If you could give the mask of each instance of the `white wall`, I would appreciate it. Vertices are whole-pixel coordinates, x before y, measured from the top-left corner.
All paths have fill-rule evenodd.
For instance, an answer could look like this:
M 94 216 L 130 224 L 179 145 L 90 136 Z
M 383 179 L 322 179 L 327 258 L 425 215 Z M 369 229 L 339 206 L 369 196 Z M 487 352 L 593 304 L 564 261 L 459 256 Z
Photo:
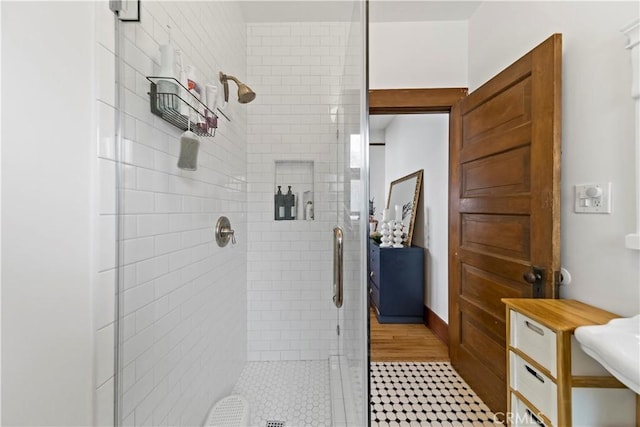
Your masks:
M 250 238 L 248 252 L 248 360 L 284 360 L 325 359 L 337 350 L 337 338 L 335 334 L 336 310 L 332 302 L 332 231 L 337 219 L 337 196 L 339 189 L 337 159 L 336 123 L 332 122 L 331 108 L 337 106 L 349 23 L 269 23 L 248 25 L 248 66 L 247 81 L 259 96 L 249 106 L 248 145 L 248 231 Z M 314 161 L 314 221 L 274 221 L 275 163 L 279 160 Z
M 466 21 L 434 21 L 432 22 L 397 22 L 371 23 L 369 31 L 369 89 L 453 87 L 467 87 L 468 41 L 468 25 Z M 428 258 L 427 288 L 425 292 L 425 302 L 429 308 L 443 320 L 448 323 L 447 262 L 447 236 L 433 236 L 429 238 L 436 239 L 424 245 L 429 247 Z M 391 148 L 387 145 L 385 196 L 385 205 L 388 192 L 388 186 L 391 181 L 419 169 L 424 168 L 426 174 L 439 173 L 420 164 L 413 152 L 397 151 L 398 160 L 392 160 L 389 156 Z M 429 225 L 435 234 L 446 231 L 448 227 L 446 221 L 443 226 L 434 225 L 433 220 L 440 220 L 440 215 L 444 215 L 445 221 L 448 210 L 448 200 L 445 187 L 445 197 L 437 197 L 441 189 L 435 189 L 436 193 L 426 190 L 426 195 L 429 199 Z M 441 135 L 440 124 L 433 123 L 435 136 Z M 422 235 L 422 239 L 428 239 L 429 228 Z M 445 129 L 444 139 L 448 141 L 448 129 Z M 446 142 L 444 148 L 448 159 L 448 148 Z M 449 185 L 445 174 L 444 185 Z M 405 120 L 411 120 L 408 115 Z M 406 168 L 403 162 L 408 162 Z
M 448 114 L 422 114 L 420 115 L 398 115 L 386 129 L 385 155 L 387 191 L 390 183 L 395 180 L 421 169 L 424 171 L 419 210 L 416 218 L 413 241 L 415 245 L 425 248 L 425 305 L 444 321 L 448 323 L 448 145 Z
M 91 286 L 93 187 L 95 169 L 94 116 L 92 107 L 93 81 L 93 3 L 2 2 L 2 232 L 2 425 L 92 425 L 93 349 Z
M 467 46 L 468 42 L 466 21 L 440 21 L 438 22 L 399 22 L 371 23 L 369 30 L 369 85 L 370 89 L 393 88 L 454 87 L 466 87 L 467 77 Z
M 371 129 L 370 132 L 369 139 L 370 143 L 384 143 L 385 139 L 385 131 L 381 129 Z
M 374 216 L 378 221 L 382 221 L 382 215 L 387 203 L 387 191 L 389 184 L 385 179 L 385 152 L 386 150 L 384 145 L 369 145 L 369 186 L 370 200 L 374 199 L 374 206 L 376 210 Z M 380 228 L 380 222 L 378 226 Z
M 106 2 L 54 3 L 2 3 L 3 80 L 2 249 L 2 329 L 3 425 L 113 425 L 113 389 L 116 220 L 114 20 Z M 167 40 L 166 23 L 172 23 L 174 43 L 186 52 L 186 62 L 195 64 L 203 75 L 214 81 L 221 67 L 243 79 L 246 66 L 245 26 L 237 4 L 218 2 L 208 4 L 155 2 L 142 2 L 142 23 L 124 24 L 123 102 L 125 111 L 122 180 L 124 286 L 123 407 L 126 424 L 200 425 L 211 403 L 231 391 L 246 359 L 246 108 L 232 101 L 226 111 L 233 123 L 221 122 L 216 138 L 202 141 L 199 171 L 186 173 L 176 169 L 179 130 L 150 114 L 146 76 L 158 74 L 158 44 Z M 237 246 L 219 249 L 211 231 L 219 214 L 229 215 L 239 236 Z
M 123 189 L 119 213 L 123 214 L 122 246 L 123 282 L 122 378 L 124 394 L 122 412 L 124 425 L 201 425 L 210 406 L 232 390 L 246 360 L 246 250 L 249 239 L 246 230 L 246 106 L 238 104 L 233 95 L 225 111 L 232 121 L 220 118 L 216 137 L 201 137 L 197 172 L 183 171 L 177 168 L 180 130 L 151 114 L 149 106 L 149 83 L 144 76 L 159 74 L 159 45 L 168 42 L 167 24 L 171 26 L 172 43 L 184 52 L 184 64 L 196 65 L 201 84 L 217 81 L 220 70 L 246 81 L 246 38 L 245 25 L 238 4 L 230 2 L 142 2 L 141 23 L 122 23 L 123 95 L 124 120 L 121 177 Z M 118 170 L 110 137 L 100 138 L 101 203 L 99 219 L 103 252 L 96 267 L 101 285 L 112 283 L 115 274 L 112 244 L 116 212 L 113 185 Z M 97 324 L 98 350 L 98 424 L 107 424 L 110 406 L 103 389 L 109 390 L 113 371 L 106 356 L 113 330 L 113 324 Z M 114 60 L 110 37 L 102 32 L 95 49 L 98 57 L 105 59 L 98 80 L 107 87 L 114 78 L 110 71 Z M 228 216 L 237 234 L 237 244 L 221 248 L 216 245 L 213 231 L 219 215 Z M 97 101 L 103 135 L 113 135 L 108 118 L 113 110 L 106 94 Z M 106 34 L 113 17 L 99 15 L 97 24 Z
M 430 54 L 416 55 L 413 43 L 420 43 L 412 36 L 421 32 L 420 28 L 410 32 L 403 30 L 405 23 L 372 24 L 370 38 L 370 82 L 372 88 L 467 86 L 467 74 L 458 75 L 456 69 L 447 65 L 444 70 L 456 79 L 450 84 L 440 75 L 428 79 L 429 72 L 417 73 L 424 77 L 416 84 L 413 70 L 450 61 L 460 55 L 469 61 L 468 86 L 473 90 L 554 32 L 562 32 L 564 48 L 563 63 L 562 259 L 562 263 L 573 275 L 573 283 L 560 291 L 563 298 L 574 298 L 625 315 L 631 315 L 640 311 L 640 262 L 638 253 L 624 248 L 624 236 L 635 227 L 634 210 L 633 104 L 630 94 L 631 80 L 630 51 L 624 48 L 625 38 L 619 30 L 638 17 L 638 4 L 633 2 L 483 2 L 468 23 L 468 51 L 449 50 L 435 55 Z M 613 215 L 579 215 L 572 212 L 574 184 L 597 182 L 613 182 Z M 422 32 L 426 32 L 433 23 L 421 23 Z
M 2 262 L 0 262 L 0 366 L 2 366 L 2 319 L 1 312 L 2 300 L 1 296 L 2 282 Z M 2 185 L 1 162 L 1 151 L 2 153 L 1 143 L 2 139 L 0 134 L 0 224 L 2 220 L 2 203 L 1 192 Z M 0 386 L 0 423 L 2 422 L 2 387 Z M 1 42 L 2 26 L 2 8 L 0 5 L 0 40 Z M 2 59 L 0 54 L 0 91 L 2 86 L 1 82 L 2 70 Z M 0 127 L 1 129 L 2 106 L 0 101 Z M 2 258 L 2 245 L 0 244 L 0 261 Z M 2 372 L 0 367 L 0 384 L 2 384 Z M 0 225 L 0 243 L 2 238 L 2 228 Z
M 469 82 L 472 90 L 555 32 L 563 33 L 562 223 L 562 265 L 572 273 L 573 283 L 561 289 L 562 298 L 574 298 L 626 316 L 640 313 L 640 254 L 624 247 L 624 236 L 635 228 L 634 141 L 634 108 L 631 96 L 631 78 L 630 51 L 624 47 L 627 38 L 619 31 L 640 15 L 638 2 L 606 2 L 484 2 L 469 21 Z M 592 182 L 613 182 L 613 213 L 609 215 L 574 214 L 573 185 Z

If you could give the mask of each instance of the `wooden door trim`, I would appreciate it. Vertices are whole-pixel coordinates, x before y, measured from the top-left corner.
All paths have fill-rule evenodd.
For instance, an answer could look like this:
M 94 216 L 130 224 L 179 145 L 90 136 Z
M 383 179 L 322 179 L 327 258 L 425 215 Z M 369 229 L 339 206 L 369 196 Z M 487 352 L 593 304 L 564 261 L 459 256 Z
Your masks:
M 456 278 L 460 276 L 460 268 L 457 262 L 458 253 L 453 250 L 454 244 L 460 240 L 460 220 L 458 212 L 460 211 L 460 200 L 458 187 L 459 183 L 460 165 L 459 161 L 462 142 L 462 118 L 460 105 L 456 104 L 453 108 L 449 116 L 449 180 L 448 184 L 449 188 L 449 236 L 448 247 L 449 251 L 448 266 L 448 293 L 449 341 L 451 343 L 459 342 L 458 326 L 459 322 L 458 314 L 460 310 L 458 298 L 451 297 L 460 292 L 460 282 Z M 458 347 L 451 345 L 449 347 L 449 355 L 451 360 L 458 360 Z
M 449 335 L 448 324 L 438 316 L 429 308 L 425 306 L 424 322 L 425 326 L 429 328 L 442 342 L 448 346 L 449 342 Z
M 465 97 L 468 92 L 468 88 L 416 88 L 412 89 L 375 89 L 369 90 L 369 114 L 400 114 L 423 113 L 449 113 L 453 105 L 459 100 Z
M 452 118 L 451 111 L 457 102 L 467 96 L 469 88 L 422 88 L 420 89 L 375 89 L 369 90 L 369 114 L 410 114 L 433 113 L 444 113 L 450 115 L 449 150 L 450 152 L 455 136 L 451 123 Z M 449 309 L 449 318 L 446 325 L 442 322 L 446 329 L 438 328 L 436 335 L 448 345 L 449 341 L 449 325 L 451 317 L 451 309 Z M 449 190 L 451 191 L 451 176 L 453 164 L 450 158 L 449 163 Z M 451 287 L 451 280 L 448 284 L 448 293 L 452 292 Z M 451 260 L 448 267 L 451 268 Z M 451 207 L 449 201 L 449 212 Z M 450 225 L 450 230 L 454 229 Z

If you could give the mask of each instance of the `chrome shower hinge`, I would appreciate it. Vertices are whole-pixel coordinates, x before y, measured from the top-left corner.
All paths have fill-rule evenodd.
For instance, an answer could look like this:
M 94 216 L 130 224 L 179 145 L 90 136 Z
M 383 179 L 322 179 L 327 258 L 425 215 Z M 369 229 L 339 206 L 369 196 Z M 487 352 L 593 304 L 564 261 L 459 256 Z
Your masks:
M 120 21 L 129 22 L 140 22 L 140 0 L 109 0 L 109 7 L 111 11 L 115 13 L 118 17 Z

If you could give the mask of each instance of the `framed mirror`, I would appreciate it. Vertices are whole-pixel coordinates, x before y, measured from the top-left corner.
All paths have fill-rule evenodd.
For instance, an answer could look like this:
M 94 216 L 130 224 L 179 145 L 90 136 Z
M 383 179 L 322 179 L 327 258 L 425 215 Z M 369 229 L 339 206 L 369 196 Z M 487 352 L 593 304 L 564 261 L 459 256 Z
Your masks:
M 391 182 L 387 205 L 387 209 L 389 209 L 389 214 L 392 219 L 396 219 L 396 205 L 401 211 L 403 227 L 405 231 L 403 238 L 403 244 L 406 246 L 411 246 L 415 221 L 420 194 L 423 175 L 422 169 Z

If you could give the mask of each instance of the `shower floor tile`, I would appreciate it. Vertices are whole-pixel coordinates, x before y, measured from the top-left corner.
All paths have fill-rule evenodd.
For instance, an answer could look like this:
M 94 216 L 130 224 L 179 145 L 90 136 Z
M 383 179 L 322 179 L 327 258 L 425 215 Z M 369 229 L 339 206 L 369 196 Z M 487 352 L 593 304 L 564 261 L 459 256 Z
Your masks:
M 448 362 L 378 362 L 370 364 L 371 380 L 371 402 L 370 406 L 372 427 L 403 426 L 421 426 L 425 427 L 446 426 L 495 426 L 494 415 L 490 410 L 455 371 Z
M 299 427 L 303 426 L 316 427 L 331 426 L 331 404 L 329 372 L 328 361 L 270 361 L 268 362 L 249 362 L 243 371 L 233 392 L 244 396 L 248 401 L 250 405 L 252 427 L 265 427 L 269 421 L 283 421 L 285 427 Z

